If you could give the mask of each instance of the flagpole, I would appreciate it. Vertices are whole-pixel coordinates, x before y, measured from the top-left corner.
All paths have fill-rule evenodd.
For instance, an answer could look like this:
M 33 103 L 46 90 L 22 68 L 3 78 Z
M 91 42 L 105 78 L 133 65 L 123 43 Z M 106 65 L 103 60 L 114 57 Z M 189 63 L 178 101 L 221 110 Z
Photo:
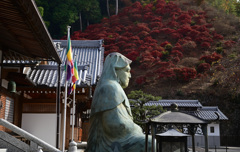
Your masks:
M 66 69 L 65 74 L 66 78 L 65 76 L 66 79 L 65 84 L 65 92 L 64 107 L 64 111 L 63 115 L 64 113 L 63 128 L 63 138 L 62 141 L 63 139 L 62 146 L 62 151 L 64 152 L 65 150 L 65 141 L 66 127 L 66 117 L 67 103 L 67 70 L 68 66 L 66 64 Z M 70 30 L 71 26 L 67 26 L 68 32 L 68 38 L 70 34 Z M 67 58 L 66 61 L 67 63 Z
M 73 90 L 73 104 L 72 117 L 72 141 L 74 141 L 74 132 L 75 118 L 75 90 L 77 89 L 75 88 Z M 76 56 L 74 57 L 74 61 L 75 63 Z M 76 88 L 76 85 L 76 81 L 75 84 L 72 85 L 75 85 Z
M 73 104 L 72 117 L 72 141 L 74 141 L 74 132 L 75 118 L 75 88 L 73 91 Z
M 72 116 L 72 138 L 70 143 L 69 144 L 69 152 L 77 152 L 77 144 L 74 140 L 74 133 L 75 117 L 75 108 L 76 110 L 75 106 L 76 108 L 75 104 L 76 102 L 75 98 L 76 86 L 76 82 L 77 82 L 79 78 L 78 73 L 77 63 L 76 60 L 76 56 L 74 56 L 74 63 L 73 70 L 74 68 L 73 72 L 74 70 L 73 74 L 74 72 L 72 79 L 73 85 L 72 89 L 73 87 L 73 101 Z

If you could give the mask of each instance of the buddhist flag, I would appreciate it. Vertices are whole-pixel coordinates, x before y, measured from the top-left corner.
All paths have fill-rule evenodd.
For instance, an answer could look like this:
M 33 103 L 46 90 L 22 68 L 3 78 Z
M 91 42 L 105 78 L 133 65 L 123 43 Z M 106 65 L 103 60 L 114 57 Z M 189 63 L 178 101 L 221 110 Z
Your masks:
M 76 89 L 76 81 L 79 80 L 78 71 L 77 63 L 75 60 L 74 64 L 74 68 L 73 66 L 74 71 L 73 69 L 74 73 L 72 77 L 72 83 L 70 83 L 69 90 L 68 91 L 68 95 L 71 94 L 74 89 Z
M 74 65 L 74 75 L 72 77 L 72 81 L 73 85 L 71 89 L 72 90 L 76 89 L 76 83 L 75 83 L 78 79 L 79 81 L 78 70 L 77 63 L 75 60 Z
M 73 69 L 74 73 L 72 77 L 72 83 L 74 83 L 78 80 L 79 80 L 78 72 L 78 68 L 77 65 L 78 67 L 76 60 L 74 63 L 74 68 L 73 66 L 74 71 Z
M 70 34 L 68 34 L 67 52 L 66 54 L 67 58 L 66 59 L 67 73 L 67 77 L 66 81 L 69 81 L 73 75 L 74 73 L 73 64 L 72 49 L 70 37 Z

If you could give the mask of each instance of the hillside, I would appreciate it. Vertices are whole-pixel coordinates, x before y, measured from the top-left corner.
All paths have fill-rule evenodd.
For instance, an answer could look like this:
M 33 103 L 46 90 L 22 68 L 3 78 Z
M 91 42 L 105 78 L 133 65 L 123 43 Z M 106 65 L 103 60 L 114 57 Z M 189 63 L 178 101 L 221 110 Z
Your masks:
M 114 51 L 122 53 L 133 61 L 132 68 L 132 86 L 143 89 L 148 85 L 153 86 L 168 82 L 174 83 L 175 88 L 178 83 L 183 88 L 194 88 L 193 80 L 197 80 L 198 85 L 200 80 L 205 79 L 210 75 L 209 70 L 214 69 L 220 71 L 224 69 L 218 62 L 221 59 L 227 57 L 232 47 L 238 39 L 236 31 L 239 24 L 238 20 L 219 12 L 205 4 L 198 6 L 193 2 L 185 2 L 179 3 L 172 1 L 167 3 L 163 0 L 159 0 L 155 2 L 142 4 L 136 1 L 131 7 L 126 7 L 117 15 L 112 16 L 108 19 L 104 18 L 100 24 L 95 24 L 91 25 L 83 32 L 75 31 L 71 37 L 73 39 L 104 39 L 105 55 Z M 207 84 L 201 87 L 206 87 L 210 84 Z M 156 92 L 158 95 L 160 92 Z
M 239 65 L 239 31 L 240 24 L 238 18 L 217 10 L 205 3 L 198 5 L 193 1 L 172 1 L 166 2 L 162 0 L 146 3 L 135 2 L 131 7 L 126 7 L 117 15 L 112 16 L 108 19 L 104 18 L 101 23 L 88 26 L 84 32 L 79 31 L 75 31 L 70 38 L 78 40 L 87 39 L 104 39 L 105 55 L 115 51 L 123 54 L 133 61 L 131 65 L 132 69 L 132 78 L 130 82 L 130 86 L 126 89 L 127 93 L 132 90 L 140 89 L 147 93 L 155 95 L 161 96 L 165 99 L 197 99 L 201 101 L 203 105 L 209 105 L 218 106 L 231 120 L 223 126 L 225 130 L 224 134 L 240 135 L 240 131 L 234 130 L 240 125 L 240 121 L 239 78 L 240 74 Z

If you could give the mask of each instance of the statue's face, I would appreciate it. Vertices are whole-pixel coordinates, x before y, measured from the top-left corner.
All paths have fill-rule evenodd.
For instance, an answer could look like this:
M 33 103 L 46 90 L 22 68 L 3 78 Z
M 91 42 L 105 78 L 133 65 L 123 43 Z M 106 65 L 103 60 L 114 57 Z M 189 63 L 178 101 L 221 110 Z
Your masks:
M 129 83 L 129 79 L 131 78 L 131 74 L 130 71 L 131 69 L 129 65 L 128 65 L 124 68 L 120 69 L 116 69 L 116 72 L 118 77 L 120 81 L 120 85 L 124 88 L 126 88 L 127 87 Z

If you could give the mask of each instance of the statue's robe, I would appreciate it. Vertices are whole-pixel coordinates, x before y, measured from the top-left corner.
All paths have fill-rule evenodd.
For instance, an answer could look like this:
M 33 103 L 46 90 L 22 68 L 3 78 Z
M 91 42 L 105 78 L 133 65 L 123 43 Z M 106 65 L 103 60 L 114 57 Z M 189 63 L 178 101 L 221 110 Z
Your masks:
M 120 85 L 117 81 L 113 80 L 102 80 L 95 90 L 91 109 L 90 126 L 86 152 L 112 152 L 116 151 L 123 152 L 145 152 L 145 136 L 142 131 L 141 127 L 134 123 L 133 120 L 131 111 L 129 101 L 125 93 Z M 151 138 L 147 138 L 149 139 L 148 143 L 149 151 L 151 151 Z

